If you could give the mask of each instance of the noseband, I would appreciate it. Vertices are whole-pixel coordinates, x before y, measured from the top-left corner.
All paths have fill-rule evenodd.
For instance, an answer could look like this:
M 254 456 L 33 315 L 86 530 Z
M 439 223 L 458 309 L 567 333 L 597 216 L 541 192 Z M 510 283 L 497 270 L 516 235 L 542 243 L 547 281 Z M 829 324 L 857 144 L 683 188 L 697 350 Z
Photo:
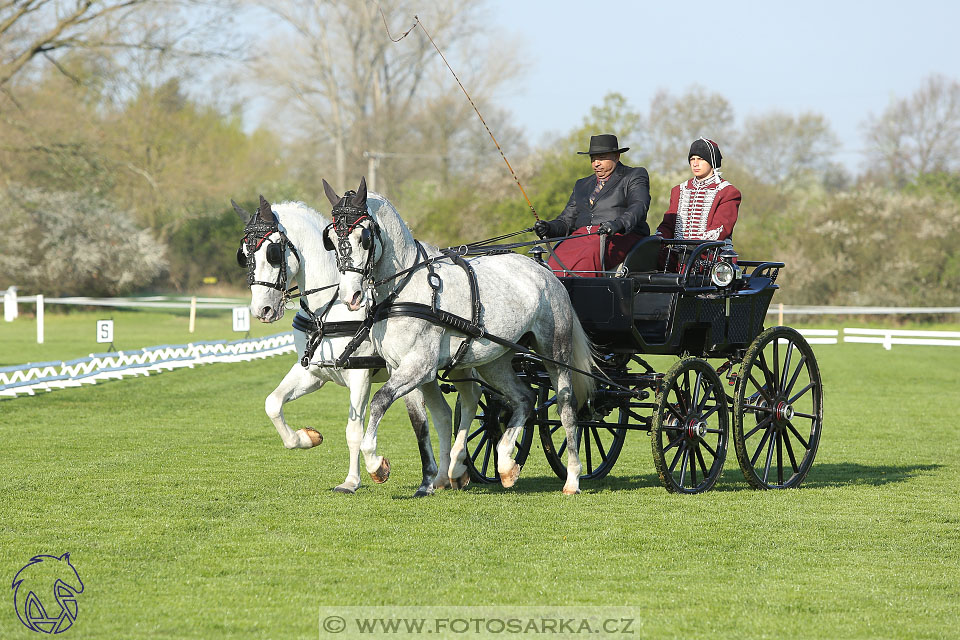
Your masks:
M 259 210 L 251 218 L 245 228 L 245 233 L 242 243 L 246 248 L 246 254 L 242 245 L 238 250 L 237 257 L 239 266 L 247 268 L 248 272 L 247 281 L 249 286 L 259 285 L 280 291 L 286 296 L 292 289 L 287 289 L 287 279 L 288 271 L 285 257 L 287 247 L 296 256 L 298 264 L 302 262 L 300 254 L 294 245 L 280 228 L 276 215 L 271 213 L 273 222 L 266 222 L 260 218 Z M 279 268 L 278 276 L 275 282 L 257 281 L 254 274 L 256 265 L 254 255 L 265 241 L 270 241 L 266 254 L 268 263 Z M 269 239 L 275 234 L 279 234 L 279 240 L 273 241 Z

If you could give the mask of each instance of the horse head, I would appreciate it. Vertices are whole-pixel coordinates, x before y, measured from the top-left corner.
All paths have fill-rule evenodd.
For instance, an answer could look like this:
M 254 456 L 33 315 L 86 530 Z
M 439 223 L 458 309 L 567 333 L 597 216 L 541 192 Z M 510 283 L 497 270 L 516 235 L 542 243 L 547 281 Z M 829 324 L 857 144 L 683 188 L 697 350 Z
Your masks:
M 288 282 L 300 271 L 301 257 L 295 246 L 287 236 L 269 202 L 261 194 L 259 206 L 255 214 L 250 215 L 231 199 L 234 209 L 245 223 L 244 236 L 237 253 L 238 265 L 248 270 L 247 282 L 251 289 L 251 312 L 263 322 L 274 322 L 283 317 L 288 291 Z
M 323 181 L 324 190 L 333 207 L 332 215 L 333 221 L 324 231 L 324 247 L 335 252 L 339 269 L 342 275 L 339 293 L 341 301 L 352 310 L 361 308 L 364 298 L 364 281 L 370 278 L 375 264 L 383 252 L 379 228 L 368 208 L 365 178 L 361 178 L 360 185 L 356 191 L 347 191 L 341 198 L 324 179 Z

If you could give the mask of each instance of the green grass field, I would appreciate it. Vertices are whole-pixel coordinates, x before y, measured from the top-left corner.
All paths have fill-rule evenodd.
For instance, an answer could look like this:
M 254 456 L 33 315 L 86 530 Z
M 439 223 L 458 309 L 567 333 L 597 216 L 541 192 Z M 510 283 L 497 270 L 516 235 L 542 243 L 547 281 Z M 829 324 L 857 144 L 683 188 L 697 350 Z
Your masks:
M 825 386 L 824 432 L 816 462 L 802 489 L 762 493 L 747 488 L 730 447 L 726 469 L 715 490 L 698 496 L 670 495 L 659 486 L 646 434 L 632 432 L 613 472 L 603 482 L 582 482 L 582 495 L 564 498 L 537 441 L 515 489 L 479 485 L 418 500 L 410 498 L 420 480 L 419 458 L 402 405 L 391 409 L 380 432 L 380 447 L 394 465 L 387 485 L 366 484 L 352 497 L 330 492 L 346 472 L 345 391 L 328 387 L 287 407 L 288 421 L 321 429 L 326 441 L 313 451 L 285 450 L 263 411 L 263 400 L 295 360 L 290 356 L 243 364 L 213 365 L 0 402 L 0 576 L 9 582 L 32 555 L 68 552 L 84 583 L 77 620 L 65 638 L 317 638 L 319 607 L 370 605 L 477 605 L 502 608 L 531 605 L 628 607 L 636 619 L 633 638 L 947 638 L 960 636 L 960 449 L 957 420 L 959 349 L 835 344 L 816 348 Z M 76 357 L 98 348 L 66 338 L 38 357 L 26 323 L 0 326 L 2 364 Z M 147 340 L 136 346 L 188 342 L 173 329 L 152 326 L 163 314 L 135 314 L 116 331 L 134 331 Z M 35 637 L 16 618 L 11 590 L 0 605 L 0 638 Z M 76 323 L 93 343 L 93 315 L 78 313 L 55 320 Z M 202 339 L 233 338 L 227 317 Z M 258 331 L 270 333 L 289 328 L 288 321 Z

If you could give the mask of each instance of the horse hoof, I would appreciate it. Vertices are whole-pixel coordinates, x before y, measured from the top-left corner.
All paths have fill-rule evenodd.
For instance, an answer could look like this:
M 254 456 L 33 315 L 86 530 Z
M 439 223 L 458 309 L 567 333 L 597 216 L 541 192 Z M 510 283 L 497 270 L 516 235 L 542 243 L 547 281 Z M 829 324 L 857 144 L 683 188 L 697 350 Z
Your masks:
M 343 485 L 338 485 L 332 489 L 333 492 L 351 495 L 356 493 L 356 489 Z
M 390 473 L 390 464 L 387 457 L 383 457 L 380 466 L 374 471 L 369 474 L 371 478 L 375 483 L 380 484 L 384 483 L 388 480 Z
M 466 489 L 470 482 L 470 477 L 468 472 L 464 472 L 460 477 L 454 478 L 451 484 L 457 489 L 460 490 Z
M 505 472 L 500 472 L 501 483 L 504 488 L 510 488 L 515 484 L 519 476 L 521 468 L 514 460 L 511 468 Z
M 578 487 L 568 487 L 565 485 L 562 491 L 563 495 L 576 495 L 582 493 Z
M 309 439 L 311 443 L 311 448 L 320 445 L 323 441 L 323 437 L 318 431 L 314 429 L 309 427 L 305 427 L 300 431 L 303 431 Z
M 415 492 L 414 497 L 419 498 L 430 496 L 434 493 L 434 489 L 431 487 L 424 487 L 422 486 Z
M 454 488 L 449 478 L 443 478 L 445 479 L 435 481 L 434 486 L 435 490 L 441 490 Z

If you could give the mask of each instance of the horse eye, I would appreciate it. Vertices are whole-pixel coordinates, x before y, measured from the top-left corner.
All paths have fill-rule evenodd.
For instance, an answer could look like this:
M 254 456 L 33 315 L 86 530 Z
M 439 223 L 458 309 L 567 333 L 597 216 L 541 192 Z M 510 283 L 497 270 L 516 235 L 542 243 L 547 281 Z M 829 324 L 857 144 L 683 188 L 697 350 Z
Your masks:
M 275 267 L 279 267 L 281 265 L 283 258 L 283 250 L 279 244 L 270 244 L 267 248 L 266 253 L 266 257 L 269 264 Z
M 247 257 L 243 250 L 242 245 L 237 251 L 237 261 L 239 266 L 245 268 L 247 265 Z

